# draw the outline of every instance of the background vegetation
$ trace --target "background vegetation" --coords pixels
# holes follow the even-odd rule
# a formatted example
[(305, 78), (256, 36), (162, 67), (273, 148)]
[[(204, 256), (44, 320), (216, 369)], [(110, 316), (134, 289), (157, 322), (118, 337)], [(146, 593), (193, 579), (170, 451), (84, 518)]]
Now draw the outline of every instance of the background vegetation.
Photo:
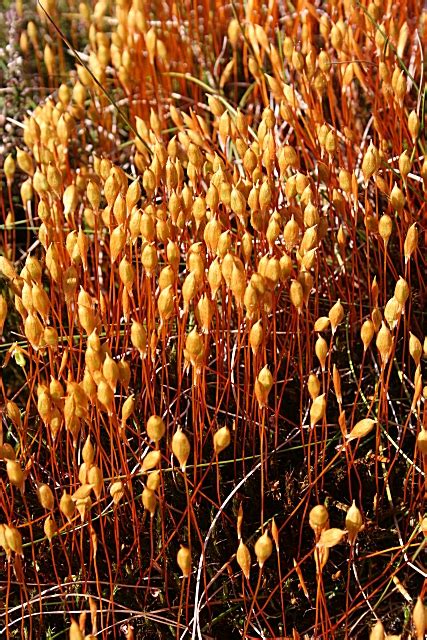
[(425, 238), (427, 173), (425, 125), (427, 15), (418, 0), (340, 0), (280, 2), (97, 0), (43, 0), (39, 2), (8, 1), (0, 30), (1, 223), (0, 308), (3, 410), (0, 437), (0, 633), (7, 638), (385, 638), (425, 638), (425, 542), (427, 531), (424, 504), (427, 445), (425, 368), (426, 344)]

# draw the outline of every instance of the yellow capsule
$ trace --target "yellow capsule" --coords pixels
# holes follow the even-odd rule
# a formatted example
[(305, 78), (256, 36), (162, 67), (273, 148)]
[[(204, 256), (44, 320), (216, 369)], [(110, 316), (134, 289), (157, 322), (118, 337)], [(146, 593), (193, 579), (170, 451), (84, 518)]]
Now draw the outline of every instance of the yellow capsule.
[(402, 211), (406, 203), (406, 199), (401, 189), (395, 184), (394, 184), (393, 188), (390, 194), (390, 201), (395, 211), (400, 212)]
[(58, 530), (58, 526), (54, 519), (49, 515), (46, 519), (44, 523), (44, 532), (49, 542), (51, 542), (52, 539), (56, 534)]
[(394, 296), (397, 300), (399, 304), (400, 304), (402, 308), (405, 304), (410, 292), (408, 283), (400, 276), (395, 286)]
[(346, 531), (338, 528), (328, 528), (330, 529), (323, 530), (320, 536), (319, 542), (317, 543), (318, 547), (322, 547), (327, 549), (335, 546), (340, 543), (345, 535)]
[(227, 426), (223, 426), (214, 434), (214, 449), (215, 455), (219, 455), (223, 450), (229, 446), (231, 439), (230, 431)]
[(134, 348), (138, 350), (141, 355), (141, 357), (145, 357), (147, 349), (147, 333), (143, 325), (139, 322), (133, 321), (131, 328), (131, 342)]
[(242, 571), (246, 579), (250, 579), (249, 578), (251, 566), (251, 559), (249, 550), (247, 546), (240, 540), (236, 555), (236, 559), (238, 564)]
[(102, 373), (105, 379), (110, 386), (114, 393), (115, 392), (118, 379), (119, 379), (119, 372), (117, 364), (107, 353), (103, 363), (102, 369)]
[(96, 465), (92, 465), (88, 472), (88, 482), (93, 488), (96, 498), (99, 499), (102, 493), (103, 485), (104, 487), (104, 482), (102, 472), (100, 468)]
[(402, 307), (394, 296), (388, 300), (385, 306), (384, 311), (384, 317), (389, 325), (390, 329), (394, 329), (398, 321), (398, 319), (402, 311)]
[(404, 248), (405, 264), (408, 262), (413, 253), (417, 250), (418, 246), (418, 231), (415, 222), (408, 230), (404, 243)]
[(155, 470), (150, 472), (147, 476), (147, 482), (146, 480), (147, 488), (153, 491), (157, 491), (159, 488), (161, 479), (159, 470)]
[(420, 121), (417, 113), (413, 110), (414, 111), (411, 111), (408, 117), (408, 129), (412, 139), (413, 143), (415, 143), (416, 139), (417, 139), (420, 128)]
[(249, 335), (249, 343), (255, 356), (264, 339), (264, 332), (261, 320), (258, 320), (251, 328)]
[(51, 511), (54, 506), (54, 496), (50, 487), (46, 484), (40, 484), (38, 487), (38, 495), (39, 501), (42, 507), (47, 510)]
[(301, 284), (298, 280), (292, 280), (290, 287), (290, 298), (293, 305), (298, 311), (298, 313), (301, 313), (303, 306), (304, 301), (304, 297), (303, 288)]
[(145, 487), (142, 493), (142, 502), (145, 509), (149, 512), (151, 517), (154, 517), (156, 509), (157, 503), (157, 499), (155, 494), (153, 490), (152, 490), (147, 487)]
[(134, 411), (135, 404), (135, 400), (133, 395), (132, 395), (127, 398), (126, 399), (122, 406), (121, 413), (121, 417), (122, 423), (125, 423), (133, 413)]
[(181, 547), (177, 555), (177, 563), (179, 567), (182, 572), (184, 578), (189, 578), (191, 574), (191, 555), (189, 549), (181, 545)]
[(161, 417), (156, 415), (151, 415), (147, 422), (146, 428), (148, 437), (155, 442), (159, 442), (164, 435), (166, 428), (164, 422)]
[(416, 366), (419, 366), (423, 350), (420, 340), (416, 336), (410, 332), (409, 346), (409, 350), (410, 354), (414, 361)]
[(393, 340), (390, 331), (387, 327), (383, 321), (382, 325), (377, 335), (376, 341), (376, 345), (381, 357), (382, 361), (385, 366), (389, 358), (393, 344)]
[(378, 165), (378, 153), (372, 142), (371, 142), (366, 153), (365, 154), (362, 161), (362, 171), (365, 182), (368, 182), (369, 178), (377, 171)]
[(111, 263), (114, 263), (123, 249), (125, 245), (126, 239), (126, 233), (122, 224), (119, 224), (112, 232), (110, 236), (110, 255)]
[(384, 640), (386, 636), (385, 635), (385, 630), (383, 625), (381, 621), (379, 619), (374, 626), (370, 631), (369, 640)]
[(333, 335), (334, 334), (338, 326), (342, 321), (344, 317), (344, 310), (339, 299), (331, 308), (328, 315), (331, 325)]
[(9, 548), (13, 551), (18, 555), (23, 556), (22, 539), (21, 533), (19, 531), (16, 527), (5, 525), (4, 535), (7, 548)]
[(345, 520), (345, 526), (348, 533), (348, 537), (350, 544), (354, 544), (356, 539), (357, 535), (361, 529), (363, 522), (362, 515), (360, 511), (356, 506), (354, 499), (351, 506), (347, 512)]
[(427, 630), (427, 616), (425, 607), (421, 596), (418, 596), (417, 601), (413, 610), (412, 617), (416, 635), (417, 640), (421, 640), (425, 639), (425, 635)]
[(347, 436), (348, 441), (355, 439), (358, 439), (364, 437), (369, 434), (377, 423), (377, 420), (366, 418), (359, 421), (353, 428)]
[(105, 381), (101, 380), (97, 388), (97, 398), (101, 405), (107, 410), (110, 415), (113, 413), (114, 403), (114, 393), (110, 385)]
[(254, 548), (258, 563), (261, 569), (265, 563), (271, 555), (273, 548), (272, 541), (268, 534), (267, 529), (258, 539), (255, 544)]
[(326, 411), (326, 399), (325, 394), (321, 394), (314, 399), (311, 406), (310, 411), (310, 425), (312, 428), (321, 420), (322, 420), (325, 415)]
[(180, 465), (183, 472), (185, 471), (186, 465), (190, 452), (190, 443), (187, 437), (183, 432), (181, 428), (178, 428), (174, 435), (172, 439), (172, 451), (178, 460)]
[(326, 340), (321, 336), (319, 336), (315, 344), (315, 352), (321, 366), (323, 372), (325, 368), (328, 351), (328, 346)]
[(75, 509), (75, 504), (70, 495), (64, 491), (59, 504), (61, 512), (65, 515), (68, 520), (70, 520), (74, 513)]
[(6, 463), (6, 469), (9, 481), (13, 485), (20, 489), (21, 493), (24, 493), (25, 475), (19, 462), (15, 460), (8, 459)]
[(378, 225), (378, 231), (383, 241), (386, 249), (392, 232), (393, 223), (392, 222), (392, 218), (385, 213), (380, 219)]
[(82, 458), (87, 467), (90, 468), (94, 460), (95, 453), (94, 448), (91, 442), (90, 436), (88, 435), (85, 443), (82, 449)]
[(132, 264), (128, 261), (126, 257), (123, 257), (119, 265), (119, 276), (123, 284), (130, 293), (131, 293), (135, 277), (135, 273)]
[(309, 514), (309, 524), (315, 533), (316, 537), (320, 536), (321, 532), (329, 526), (329, 515), (327, 510), (324, 505), (319, 504), (312, 508)]

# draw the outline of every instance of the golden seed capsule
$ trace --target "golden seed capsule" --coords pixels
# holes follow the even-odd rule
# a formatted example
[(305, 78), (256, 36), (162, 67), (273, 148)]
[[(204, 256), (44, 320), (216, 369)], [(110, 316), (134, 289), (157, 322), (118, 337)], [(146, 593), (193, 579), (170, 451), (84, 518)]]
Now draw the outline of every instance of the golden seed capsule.
[(404, 249), (405, 263), (407, 263), (414, 252), (418, 247), (418, 231), (415, 222), (408, 230), (404, 243)]
[(134, 396), (132, 395), (127, 398), (126, 399), (122, 406), (121, 413), (121, 418), (122, 424), (126, 423), (126, 422), (133, 413), (134, 411), (135, 403)]
[(161, 477), (160, 476), (160, 471), (158, 470), (152, 470), (147, 476), (147, 480), (146, 482), (147, 488), (151, 490), (152, 491), (156, 491), (159, 489)]
[(69, 493), (64, 491), (61, 498), (59, 502), (59, 507), (62, 512), (67, 519), (70, 520), (74, 513), (75, 507), (74, 502)]
[(378, 165), (378, 153), (372, 142), (371, 142), (366, 153), (363, 158), (362, 165), (362, 171), (365, 182), (367, 182), (373, 174), (377, 171)]
[(298, 280), (292, 280), (290, 287), (290, 298), (293, 305), (298, 311), (298, 313), (301, 313), (303, 306), (304, 301), (304, 297), (303, 288), (301, 284)]
[(231, 439), (230, 431), (227, 426), (223, 426), (214, 435), (214, 449), (215, 455), (219, 455), (223, 450), (229, 446)]
[(412, 139), (412, 142), (415, 143), (416, 139), (417, 139), (420, 128), (420, 121), (418, 115), (415, 111), (411, 111), (408, 117), (408, 129)]
[(400, 172), (404, 180), (405, 180), (411, 169), (411, 161), (409, 156), (407, 150), (406, 150), (400, 155), (398, 163)]
[(424, 640), (427, 627), (427, 616), (425, 607), (421, 596), (418, 596), (417, 601), (413, 610), (412, 617), (413, 622), (416, 634), (417, 640)]
[(322, 371), (325, 371), (325, 368), (328, 351), (328, 346), (326, 340), (321, 336), (319, 336), (315, 344), (315, 352), (318, 359), (320, 363)]
[(380, 235), (384, 242), (385, 247), (387, 248), (388, 242), (392, 232), (393, 225), (391, 217), (385, 214), (380, 218), (378, 225), (378, 231)]
[(417, 442), (417, 447), (420, 452), (423, 456), (427, 456), (427, 430), (422, 427), (417, 437), (416, 444)]
[(25, 479), (25, 475), (19, 462), (15, 460), (8, 459), (6, 463), (6, 469), (8, 478), (11, 484), (15, 486), (20, 489), (21, 493), (25, 492), (24, 491)]
[(172, 439), (172, 451), (178, 460), (182, 471), (185, 471), (187, 461), (190, 454), (190, 443), (187, 437), (183, 432), (180, 426), (175, 433)]
[(22, 423), (20, 411), (18, 406), (15, 402), (11, 401), (7, 401), (6, 406), (6, 412), (8, 416), (13, 423), (20, 432), (22, 428)]
[(117, 364), (107, 353), (103, 363), (102, 369), (102, 373), (105, 379), (110, 386), (114, 393), (116, 388), (116, 387), (119, 376), (119, 372)]
[(388, 300), (385, 306), (384, 311), (384, 317), (388, 324), (391, 330), (393, 330), (397, 323), (400, 315), (402, 311), (402, 307), (394, 296)]
[(401, 189), (395, 184), (390, 194), (390, 201), (395, 211), (400, 212), (402, 211), (406, 203), (406, 199)]
[(318, 332), (326, 331), (329, 327), (330, 323), (330, 321), (329, 317), (325, 316), (321, 316), (315, 321), (314, 328), (315, 331)]
[(251, 566), (251, 559), (249, 550), (247, 546), (240, 540), (236, 555), (236, 559), (238, 564), (242, 571), (246, 579), (250, 579), (249, 578)]
[(341, 377), (340, 376), (339, 371), (335, 364), (333, 366), (333, 381), (336, 397), (339, 405), (343, 404), (342, 403), (341, 381)]
[(382, 322), (382, 315), (380, 310), (376, 307), (375, 307), (372, 312), (371, 316), (374, 329), (375, 332), (378, 332), (381, 326)]
[(366, 418), (361, 420), (357, 423), (346, 437), (350, 441), (354, 439), (358, 439), (364, 437), (369, 434), (377, 423), (377, 420)]
[(286, 248), (290, 252), (298, 243), (300, 229), (298, 224), (295, 220), (293, 215), (290, 220), (286, 224), (283, 231), (283, 236)]
[(331, 323), (332, 333), (335, 333), (337, 327), (342, 321), (344, 317), (344, 310), (339, 299), (332, 307), (329, 312), (328, 316)]
[(196, 294), (198, 286), (197, 283), (196, 273), (192, 271), (188, 275), (185, 279), (182, 286), (182, 295), (184, 302), (184, 314), (189, 308), (189, 304)]
[(151, 517), (154, 517), (156, 509), (157, 503), (157, 499), (155, 494), (153, 490), (152, 490), (147, 487), (145, 487), (142, 493), (142, 502), (145, 509), (149, 512)]
[(114, 405), (114, 393), (110, 385), (105, 381), (101, 380), (97, 388), (97, 398), (101, 405), (107, 410), (110, 415), (113, 413)]
[(419, 366), (421, 358), (423, 351), (421, 343), (419, 339), (415, 335), (410, 332), (409, 346), (409, 350), (410, 354), (414, 361), (416, 366)]
[(147, 333), (143, 325), (139, 322), (133, 321), (131, 328), (131, 342), (134, 348), (138, 350), (142, 357), (146, 356), (147, 346)]
[(264, 331), (262, 325), (261, 320), (258, 320), (251, 328), (249, 335), (249, 343), (255, 356), (264, 339)]
[(273, 547), (271, 539), (268, 534), (267, 529), (258, 539), (255, 544), (254, 548), (258, 563), (261, 569), (272, 553)]
[(274, 383), (273, 377), (266, 364), (260, 371), (257, 377), (258, 382), (267, 393), (270, 391)]
[(68, 634), (69, 636), (69, 640), (83, 640), (84, 636), (81, 630), (79, 625), (76, 620), (72, 620), (69, 629)]
[(51, 511), (54, 506), (54, 496), (50, 487), (46, 484), (40, 484), (38, 488), (38, 495), (39, 501), (42, 507), (47, 510)]
[(0, 256), (0, 271), (4, 276), (10, 280), (13, 280), (18, 277), (18, 275), (15, 268), (11, 262), (4, 256)]
[(347, 512), (345, 520), (345, 526), (348, 533), (348, 537), (350, 544), (354, 544), (357, 536), (362, 526), (363, 521), (361, 512), (356, 506), (354, 499), (351, 506)]
[(218, 258), (216, 258), (211, 264), (208, 270), (208, 281), (211, 291), (211, 298), (214, 299), (216, 295), (218, 290), (220, 287), (223, 280), (223, 277), (221, 269), (221, 265)]
[(318, 396), (320, 392), (320, 382), (316, 374), (312, 373), (309, 376), (307, 383), (307, 387), (311, 398), (313, 400), (318, 397)]
[(16, 527), (5, 525), (4, 535), (7, 546), (9, 548), (13, 551), (18, 555), (23, 556), (22, 539), (21, 533), (19, 531)]
[(179, 567), (182, 572), (184, 578), (189, 578), (191, 574), (191, 555), (189, 549), (181, 545), (181, 547), (177, 555), (177, 563)]
[(383, 321), (382, 325), (377, 335), (376, 341), (376, 345), (381, 357), (382, 361), (385, 366), (389, 358), (391, 351), (393, 342), (392, 337), (390, 331), (387, 327)]
[(321, 532), (329, 526), (329, 515), (327, 510), (325, 506), (319, 504), (312, 508), (309, 514), (309, 524), (315, 533), (316, 537), (320, 536)]
[(123, 257), (119, 264), (119, 276), (123, 284), (130, 293), (131, 293), (135, 277), (135, 273), (132, 264), (128, 261), (126, 257)]
[(122, 224), (119, 224), (112, 232), (110, 235), (110, 257), (112, 265), (116, 261), (119, 255), (123, 249), (125, 245), (126, 239), (126, 233)]
[(410, 292), (408, 283), (402, 278), (400, 277), (395, 286), (394, 296), (397, 300), (399, 304), (403, 307), (405, 304)]
[(85, 443), (82, 449), (82, 458), (87, 467), (89, 468), (92, 464), (94, 460), (95, 452), (94, 448), (91, 442), (90, 436), (88, 435)]
[(142, 470), (147, 471), (155, 468), (161, 461), (161, 452), (157, 449), (149, 451), (143, 459), (142, 464)]
[(115, 505), (119, 503), (122, 498), (124, 494), (124, 486), (122, 482), (120, 481), (115, 481), (111, 486), (109, 491)]
[(321, 547), (328, 549), (333, 547), (340, 543), (345, 535), (346, 531), (338, 528), (328, 528), (330, 529), (323, 530), (320, 537), (319, 541), (317, 544), (318, 548)]
[(156, 415), (151, 415), (147, 422), (146, 428), (148, 437), (155, 442), (159, 442), (165, 433), (165, 426), (164, 422), (161, 417)]
[(49, 515), (46, 519), (44, 523), (44, 532), (49, 542), (51, 542), (52, 539), (56, 534), (58, 530), (58, 526), (54, 519)]
[(13, 449), (12, 445), (8, 443), (3, 443), (5, 444), (0, 445), (0, 459), (7, 460), (15, 460), (16, 458), (15, 450)]
[(380, 620), (378, 620), (374, 626), (370, 631), (369, 640), (384, 640), (385, 638), (385, 632), (384, 627)]
[(93, 486), (93, 490), (97, 499), (100, 499), (104, 483), (102, 472), (100, 468), (96, 465), (92, 465), (88, 472), (88, 483)]
[(211, 323), (214, 311), (214, 307), (212, 303), (206, 295), (205, 293), (200, 299), (196, 307), (196, 316), (201, 326), (202, 333), (209, 334), (210, 328)]
[(310, 411), (310, 426), (313, 428), (318, 422), (324, 418), (326, 411), (326, 399), (325, 394), (321, 394), (314, 399), (311, 406)]

